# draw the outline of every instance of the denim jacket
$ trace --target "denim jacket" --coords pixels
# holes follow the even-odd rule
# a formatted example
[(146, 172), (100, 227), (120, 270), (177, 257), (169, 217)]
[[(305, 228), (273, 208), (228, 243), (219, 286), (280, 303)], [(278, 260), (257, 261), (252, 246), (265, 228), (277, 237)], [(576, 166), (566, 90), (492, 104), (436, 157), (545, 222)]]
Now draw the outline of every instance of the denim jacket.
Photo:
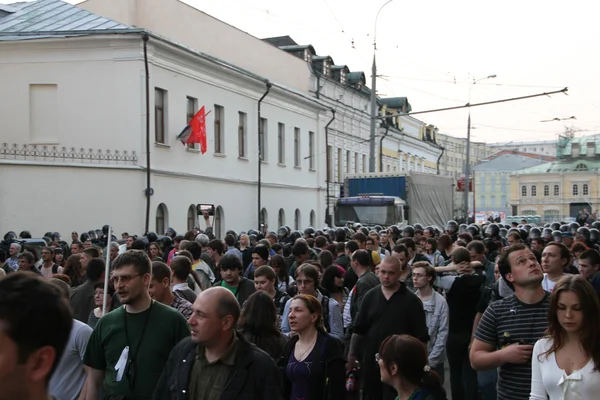
[(431, 299), (428, 304), (424, 304), (424, 309), (426, 316), (426, 323), (430, 339), (428, 343), (429, 364), (432, 368), (445, 361), (445, 351), (449, 328), (449, 312), (447, 303), (444, 297), (440, 294), (434, 291)]

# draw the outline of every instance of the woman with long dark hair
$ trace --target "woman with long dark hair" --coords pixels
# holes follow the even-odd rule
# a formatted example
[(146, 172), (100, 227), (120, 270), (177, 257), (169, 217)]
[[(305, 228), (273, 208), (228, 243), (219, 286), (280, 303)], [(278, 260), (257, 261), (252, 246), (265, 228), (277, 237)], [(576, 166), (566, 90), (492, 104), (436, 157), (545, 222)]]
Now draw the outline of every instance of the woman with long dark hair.
[(584, 278), (578, 275), (570, 275), (562, 278), (555, 286), (550, 299), (547, 336), (537, 341), (533, 349), (531, 389), (530, 400), (589, 399), (598, 398), (600, 391), (600, 304), (592, 285)]
[(341, 267), (337, 265), (331, 265), (326, 268), (323, 274), (321, 282), (321, 286), (329, 293), (329, 297), (334, 299), (337, 301), (342, 313), (343, 313), (345, 305), (349, 295), (349, 290), (344, 285), (344, 280), (345, 270)]
[(283, 292), (287, 292), (289, 287), (295, 281), (289, 274), (287, 265), (286, 265), (284, 257), (278, 254), (276, 254), (271, 257), (270, 265), (274, 270), (277, 276), (277, 280), (276, 285), (277, 289)]
[(286, 399), (336, 400), (345, 398), (345, 361), (343, 357), (343, 348), (339, 341), (327, 334), (323, 325), (323, 313), (321, 304), (318, 299), (313, 296), (300, 294), (294, 297), (291, 301), (288, 317), (291, 331), (296, 334), (290, 340), (284, 350), (280, 365), (284, 379), (284, 391)]
[(71, 282), (71, 287), (76, 287), (83, 283), (84, 277), (83, 269), (81, 263), (80, 258), (81, 258), (80, 254), (74, 254), (69, 257), (66, 262), (62, 273), (66, 275), (70, 278)]
[(287, 337), (280, 332), (277, 322), (278, 318), (277, 310), (273, 299), (266, 293), (262, 291), (257, 291), (250, 296), (246, 301), (243, 306), (238, 324), (238, 328), (240, 332), (249, 342), (253, 343), (268, 354), (276, 361), (280, 359), (284, 348), (287, 342)]
[(380, 345), (379, 352), (375, 357), (380, 369), (381, 381), (393, 387), (398, 395), (396, 400), (443, 400), (447, 398), (440, 379), (436, 372), (428, 364), (427, 347), (419, 340), (409, 335), (393, 335), (386, 338)]
[(66, 258), (65, 260), (63, 249), (59, 247), (58, 247), (54, 249), (54, 257), (53, 262), (55, 263), (64, 269), (66, 262)]

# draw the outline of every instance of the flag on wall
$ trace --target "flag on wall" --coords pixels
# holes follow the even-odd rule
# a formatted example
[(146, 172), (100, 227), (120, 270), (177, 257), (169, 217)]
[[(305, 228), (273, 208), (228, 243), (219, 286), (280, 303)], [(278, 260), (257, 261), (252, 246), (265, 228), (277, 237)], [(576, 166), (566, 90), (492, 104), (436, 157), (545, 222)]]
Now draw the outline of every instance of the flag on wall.
[(206, 123), (206, 116), (211, 112), (205, 113), (205, 107), (203, 106), (194, 116), (189, 122), (188, 124), (177, 137), (184, 144), (192, 144), (199, 143), (200, 147), (201, 153), (205, 155), (207, 148)]

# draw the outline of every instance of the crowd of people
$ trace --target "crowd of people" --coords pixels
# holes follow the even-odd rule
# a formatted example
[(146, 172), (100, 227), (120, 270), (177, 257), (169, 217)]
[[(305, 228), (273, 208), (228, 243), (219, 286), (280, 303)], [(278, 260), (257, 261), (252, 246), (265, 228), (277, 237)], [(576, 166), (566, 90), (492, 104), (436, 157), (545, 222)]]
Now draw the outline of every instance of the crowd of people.
[[(82, 233), (72, 232), (69, 242), (56, 232), (46, 232), (39, 247), (28, 232), (8, 232), (0, 244), (0, 400), (9, 399), (180, 399), (262, 399), (319, 400), (359, 399), (440, 400), (450, 397), (455, 400), (592, 399), (600, 389), (600, 283), (599, 222), (532, 226), (524, 222), (510, 226), (494, 223), (463, 225), (450, 220), (442, 231), (432, 226), (349, 227), (298, 232), (284, 225), (276, 231), (227, 232), (223, 238), (216, 238), (207, 215), (205, 230), (195, 228), (181, 236), (171, 227), (163, 234), (109, 236), (109, 227)], [(446, 394), (443, 384), (448, 380), (451, 393)]]

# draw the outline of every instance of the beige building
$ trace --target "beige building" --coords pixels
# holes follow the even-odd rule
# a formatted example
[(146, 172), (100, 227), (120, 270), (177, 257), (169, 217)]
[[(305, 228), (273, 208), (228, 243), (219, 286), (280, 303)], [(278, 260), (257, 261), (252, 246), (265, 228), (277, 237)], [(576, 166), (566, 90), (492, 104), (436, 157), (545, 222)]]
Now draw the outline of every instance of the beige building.
[(600, 134), (577, 138), (559, 138), (557, 146), (557, 161), (543, 164), (522, 170), (511, 176), (511, 206), (513, 215), (538, 215), (542, 217), (542, 221), (547, 222), (575, 218), (580, 210), (586, 209), (591, 212), (598, 208), (600, 195), (599, 189), (600, 173)]

